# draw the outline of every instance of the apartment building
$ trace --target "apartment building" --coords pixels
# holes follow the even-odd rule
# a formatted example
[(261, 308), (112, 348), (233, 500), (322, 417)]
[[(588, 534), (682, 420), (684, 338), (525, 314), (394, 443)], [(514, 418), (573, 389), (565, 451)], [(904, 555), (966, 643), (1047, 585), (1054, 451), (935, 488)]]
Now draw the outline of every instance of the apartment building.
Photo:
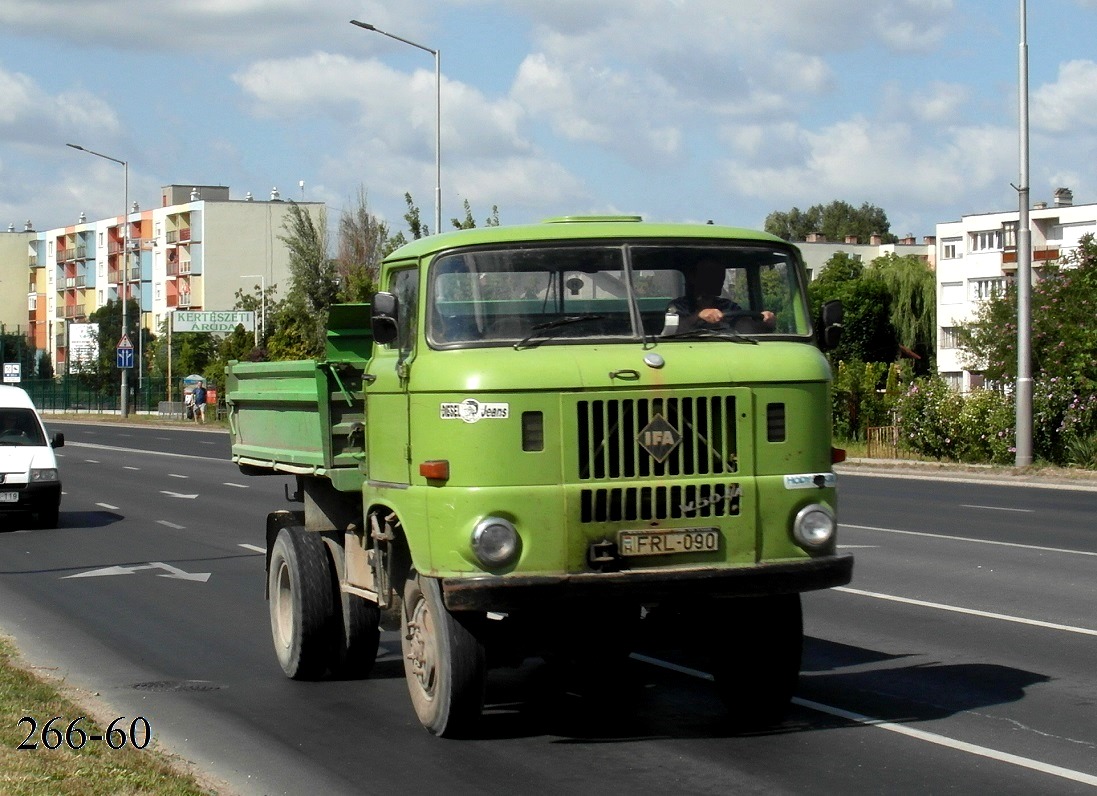
[[(957, 345), (957, 329), (975, 317), (979, 304), (990, 296), (1000, 293), (1017, 273), (1017, 235), (1020, 213), (1016, 210), (966, 215), (960, 221), (937, 224), (937, 313), (938, 335), (937, 362), (938, 372), (955, 389), (965, 392), (983, 385), (978, 363), (968, 362)], [(1037, 202), (1030, 211), (1033, 274), (1036, 279), (1041, 266), (1059, 260), (1076, 248), (1084, 234), (1097, 234), (1097, 204), (1074, 205), (1072, 191), (1061, 187), (1055, 193), (1052, 203)]]
[(933, 267), (936, 252), (935, 239), (931, 236), (925, 236), (920, 244), (913, 235), (908, 235), (893, 243), (883, 243), (881, 235), (873, 235), (867, 242), (858, 240), (856, 236), (846, 236), (843, 241), (830, 241), (820, 234), (814, 233), (808, 235), (806, 241), (794, 243), (800, 250), (810, 279), (816, 278), (829, 260), (838, 253), (844, 253), (855, 259), (867, 263), (879, 257), (889, 254), (900, 256), (912, 255), (924, 259)]
[[(79, 347), (83, 326), (95, 310), (124, 296), (139, 301), (141, 325), (158, 334), (168, 314), (178, 309), (231, 310), (237, 289), (252, 290), (257, 284), (280, 285), (282, 296), (289, 280), (289, 251), (281, 239), (289, 207), (274, 189), (269, 200), (231, 199), (228, 186), (171, 185), (162, 187), (159, 207), (143, 210), (135, 201), (126, 216), (89, 221), (82, 214), (75, 225), (38, 232), (26, 243), (23, 265), (31, 266), (26, 319), (33, 344), (49, 353), (59, 373)], [(299, 203), (318, 222), (324, 206), (320, 203)]]

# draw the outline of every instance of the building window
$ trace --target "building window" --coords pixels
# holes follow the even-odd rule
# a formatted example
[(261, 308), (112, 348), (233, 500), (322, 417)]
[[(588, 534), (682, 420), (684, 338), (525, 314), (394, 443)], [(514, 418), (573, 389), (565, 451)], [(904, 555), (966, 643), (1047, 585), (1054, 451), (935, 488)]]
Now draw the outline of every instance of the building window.
[(960, 247), (960, 238), (954, 238), (950, 239), (942, 240), (941, 259), (958, 259), (961, 255), (959, 251)]
[(963, 372), (942, 372), (940, 376), (952, 390), (959, 392), (963, 389)]
[(1002, 294), (1004, 287), (1004, 280), (1001, 276), (992, 278), (974, 279), (970, 281), (970, 299), (973, 301), (981, 301)]
[(1006, 249), (1015, 249), (1017, 245), (1017, 235), (1019, 226), (1019, 222), (1007, 222), (1003, 225), (1004, 237), (1003, 242)]
[(971, 243), (970, 248), (971, 252), (992, 251), (1001, 250), (1003, 247), (1003, 233), (1001, 229), (976, 232), (971, 233), (970, 239)]
[(939, 347), (942, 349), (954, 349), (958, 347), (958, 329), (955, 327), (942, 327), (940, 330), (940, 342)]
[(941, 304), (960, 304), (964, 302), (964, 291), (962, 282), (941, 283)]

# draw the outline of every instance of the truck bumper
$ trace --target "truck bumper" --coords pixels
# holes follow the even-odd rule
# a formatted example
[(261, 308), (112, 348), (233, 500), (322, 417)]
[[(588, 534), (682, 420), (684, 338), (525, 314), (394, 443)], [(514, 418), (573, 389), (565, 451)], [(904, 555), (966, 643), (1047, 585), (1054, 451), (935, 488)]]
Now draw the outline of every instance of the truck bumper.
[(542, 608), (550, 604), (591, 601), (617, 601), (651, 605), (686, 597), (725, 598), (803, 592), (848, 584), (852, 577), (853, 555), (845, 553), (796, 561), (785, 561), (733, 568), (673, 569), (568, 574), (556, 576), (524, 576), (456, 578), (443, 578), (442, 583), (445, 605), (452, 611), (511, 611), (526, 608)]

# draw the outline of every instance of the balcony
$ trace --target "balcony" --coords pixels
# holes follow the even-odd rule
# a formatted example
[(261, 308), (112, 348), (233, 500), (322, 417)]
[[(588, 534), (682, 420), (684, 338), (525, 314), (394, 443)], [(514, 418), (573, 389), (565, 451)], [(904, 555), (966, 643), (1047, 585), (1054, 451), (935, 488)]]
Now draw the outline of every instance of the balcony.
[(178, 298), (178, 302), (177, 306), (184, 307), (190, 307), (192, 302), (190, 293), (181, 293)]
[(28, 262), (28, 266), (32, 269), (40, 267), (37, 255), (30, 255)]
[[(1059, 259), (1060, 255), (1060, 248), (1057, 246), (1039, 246), (1033, 247), (1032, 254), (1032, 262), (1045, 264)], [(1002, 264), (1003, 270), (1015, 271), (1017, 263), (1017, 252), (1015, 248), (1010, 248), (1002, 252)]]

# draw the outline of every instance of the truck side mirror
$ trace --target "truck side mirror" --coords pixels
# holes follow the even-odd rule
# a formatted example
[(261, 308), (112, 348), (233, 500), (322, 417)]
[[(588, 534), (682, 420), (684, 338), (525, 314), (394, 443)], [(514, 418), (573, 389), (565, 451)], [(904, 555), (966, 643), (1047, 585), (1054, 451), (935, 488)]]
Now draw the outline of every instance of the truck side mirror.
[(822, 307), (820, 315), (820, 347), (824, 350), (834, 350), (840, 342), (842, 331), (842, 324), (844, 317), (844, 309), (840, 300), (833, 300), (825, 303)]
[(375, 341), (384, 344), (392, 343), (398, 337), (398, 299), (394, 294), (386, 292), (379, 292), (374, 295), (371, 305), (371, 329)]

